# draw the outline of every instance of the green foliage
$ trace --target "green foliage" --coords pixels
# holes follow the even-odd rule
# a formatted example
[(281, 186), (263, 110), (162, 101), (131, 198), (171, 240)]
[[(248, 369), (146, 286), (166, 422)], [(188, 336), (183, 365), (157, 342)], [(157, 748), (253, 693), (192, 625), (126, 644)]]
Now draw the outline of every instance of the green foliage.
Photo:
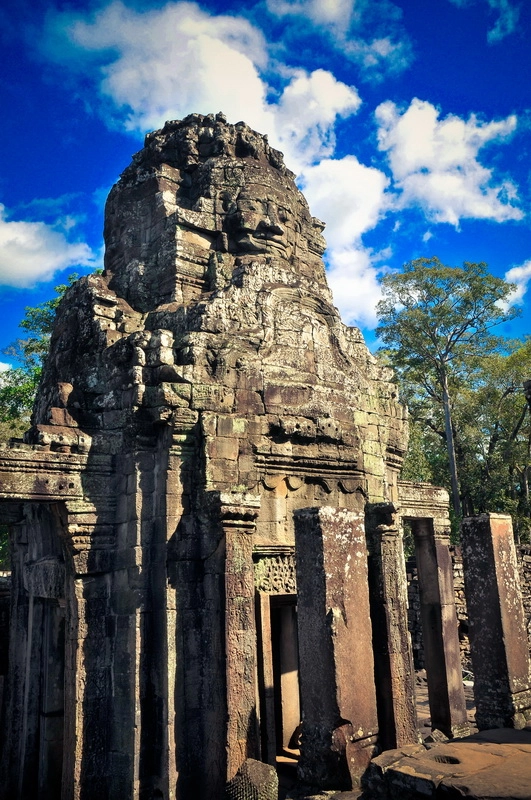
[[(446, 267), (436, 259), (419, 259), (405, 266), (404, 273), (385, 277), (384, 298), (379, 307), (381, 322), (378, 332), (386, 345), (385, 357), (395, 368), (402, 395), (410, 409), (410, 447), (402, 475), (403, 479), (428, 481), (452, 489), (451, 452), (453, 448), (456, 484), (459, 477), (458, 508), (466, 514), (494, 511), (512, 513), (517, 533), (524, 539), (529, 535), (530, 521), (529, 498), (531, 423), (522, 385), (524, 380), (531, 378), (531, 340), (512, 342), (493, 335), (492, 327), (516, 314), (505, 310), (512, 286), (488, 273), (485, 265), (465, 263), (462, 269)], [(459, 521), (454, 502), (454, 517)]]
[(68, 277), (68, 283), (56, 286), (54, 290), (57, 296), (34, 307), (26, 307), (25, 315), (19, 326), (30, 335), (19, 339), (3, 351), (13, 359), (21, 365), (0, 373), (0, 440), (5, 440), (13, 436), (18, 436), (28, 427), (36, 391), (38, 386), (43, 364), (47, 354), (57, 306), (68, 287), (74, 283), (78, 277), (75, 273)]

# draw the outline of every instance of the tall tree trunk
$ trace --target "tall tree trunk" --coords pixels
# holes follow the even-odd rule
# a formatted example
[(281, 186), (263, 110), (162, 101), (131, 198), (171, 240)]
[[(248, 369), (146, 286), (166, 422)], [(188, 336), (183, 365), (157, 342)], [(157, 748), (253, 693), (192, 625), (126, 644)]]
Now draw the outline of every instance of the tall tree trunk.
[(460, 499), (455, 448), (450, 405), (446, 372), (441, 370), (441, 381), (445, 426), (446, 439), (450, 473), (453, 509), (455, 514), (458, 519), (462, 516), (462, 512)]

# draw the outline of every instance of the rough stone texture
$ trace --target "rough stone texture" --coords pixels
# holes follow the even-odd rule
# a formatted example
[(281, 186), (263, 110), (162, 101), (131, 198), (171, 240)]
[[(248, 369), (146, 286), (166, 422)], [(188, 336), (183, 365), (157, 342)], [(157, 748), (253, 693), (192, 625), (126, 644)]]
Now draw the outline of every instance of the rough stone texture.
[(463, 684), (453, 580), (453, 570), (450, 552), (450, 522), (448, 514), (448, 496), (445, 490), (423, 484), (404, 483), (399, 484), (400, 507), (399, 512), (400, 520), (409, 521), (414, 539), (419, 589), (419, 613), (423, 636), (423, 655), (426, 668), (432, 728), (449, 737), (466, 735), (469, 731)]
[(0, 714), (1, 714), (3, 694), (4, 681), (8, 671), (9, 628), (10, 614), (11, 584), (11, 578), (9, 573), (2, 571), (0, 574)]
[[(406, 632), (405, 571), (400, 565), (402, 519), (428, 528), (418, 576), (428, 583), (422, 604), (437, 623), (426, 649), (432, 718), (438, 724), (438, 709), (449, 733), (455, 733), (456, 634), (448, 551), (448, 495), (441, 489), (397, 481), (407, 441), (406, 415), (387, 370), (368, 351), (358, 329), (345, 327), (331, 301), (323, 263), (323, 224), (312, 217), (280, 154), (246, 124), (228, 125), (222, 116), (192, 115), (151, 134), (111, 192), (105, 213), (105, 273), (81, 279), (66, 293), (60, 305), (32, 421), (25, 440), (0, 447), (0, 523), (9, 525), (13, 553), (9, 651), (0, 729), (0, 799), (5, 800), (219, 799), (246, 759), (274, 761), (298, 715), (294, 697), (283, 696), (281, 713), (290, 717), (278, 738), (278, 695), (299, 693), (303, 719), (301, 773), (335, 789), (356, 783), (378, 744), (372, 637), (377, 635), (376, 658), (387, 682), (378, 711), (397, 743), (412, 734), (411, 666)], [(371, 550), (372, 622), (370, 616), (365, 533), (366, 506)], [(396, 508), (396, 519), (370, 521), (370, 508)], [(294, 631), (298, 598), (299, 674)]]
[(475, 680), (476, 718), (479, 729), (502, 727), (523, 728), (531, 719), (531, 682), (528, 646), (513, 534), (511, 518), (500, 514), (485, 514), (480, 516), (464, 519), (462, 526), (464, 575), (469, 618), (471, 651)]
[(381, 747), (385, 749), (401, 746), (418, 740), (414, 692), (414, 681), (411, 639), (408, 633), (408, 618), (405, 565), (402, 539), (394, 504), (367, 504), (366, 511), (366, 530), (369, 549), (369, 581), (376, 685)]
[(385, 753), (374, 760), (364, 778), (364, 800), (443, 800), (459, 800), (464, 797), (474, 800), (529, 800), (531, 781), (531, 730), (518, 731), (503, 729), (483, 732), (451, 743), (424, 745), (411, 745)]
[[(244, 124), (228, 125), (222, 117), (192, 115), (151, 134), (111, 192), (105, 213), (105, 273), (82, 278), (67, 292), (60, 306), (30, 431), (24, 441), (0, 449), (0, 520), (11, 524), (14, 551), (12, 625), (0, 792), (8, 800), (50, 792), (54, 798), (219, 798), (245, 757), (256, 756), (267, 687), (255, 687), (255, 675), (267, 672), (254, 628), (253, 566), (261, 557), (294, 558), (294, 510), (325, 505), (362, 515), (365, 502), (397, 502), (397, 476), (406, 445), (406, 420), (388, 371), (368, 352), (358, 329), (345, 327), (331, 301), (323, 263), (323, 224), (313, 218), (279, 152)], [(54, 704), (60, 680), (64, 680), (64, 708)], [(43, 735), (40, 720), (44, 703), (50, 730)]]
[[(472, 664), (470, 654), (470, 645), (468, 631), (468, 615), (464, 587), (464, 577), (461, 548), (452, 545), (449, 550), (451, 556), (453, 571), (454, 596), (457, 619), (461, 663), (463, 670), (468, 673), (472, 673)], [(408, 625), (411, 636), (415, 669), (420, 670), (425, 667), (424, 658), (424, 651), (420, 613), (420, 602), (418, 572), (415, 555), (407, 559), (406, 565), (408, 588)], [(521, 557), (518, 563), (521, 564)]]
[(531, 653), (531, 545), (522, 545), (517, 548), (517, 558), (519, 569), (520, 584), (522, 593), (522, 598), (526, 623), (528, 641), (530, 653)]
[(363, 514), (323, 507), (296, 511), (296, 534), (301, 694), (303, 698), (301, 753), (298, 772), (302, 781), (323, 788), (337, 788), (350, 789), (358, 783), (375, 751), (378, 728), (367, 576), (367, 560)]
[(278, 777), (274, 767), (253, 759), (246, 759), (234, 777), (228, 783), (225, 790), (225, 800), (278, 800)]

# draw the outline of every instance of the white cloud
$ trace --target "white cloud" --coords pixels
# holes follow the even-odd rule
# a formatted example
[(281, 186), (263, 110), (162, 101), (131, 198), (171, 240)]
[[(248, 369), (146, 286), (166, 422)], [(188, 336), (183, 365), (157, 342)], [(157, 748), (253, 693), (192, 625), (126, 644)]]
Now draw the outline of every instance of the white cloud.
[(0, 204), (0, 284), (16, 287), (29, 287), (40, 281), (51, 279), (55, 272), (75, 265), (88, 266), (94, 264), (91, 249), (84, 243), (70, 243), (64, 234), (43, 222), (12, 221), (7, 219), (5, 207)]
[(12, 368), (12, 365), (8, 363), (2, 362), (0, 362), (0, 373), (3, 372), (4, 372)]
[(517, 117), (512, 115), (500, 121), (482, 122), (474, 114), (465, 120), (453, 114), (439, 120), (439, 110), (428, 102), (414, 98), (406, 112), (401, 113), (392, 101), (383, 102), (376, 110), (379, 149), (387, 152), (396, 187), (401, 190), (400, 205), (405, 206), (420, 205), (428, 218), (436, 222), (447, 222), (457, 227), (462, 218), (490, 219), (501, 222), (511, 219), (521, 219), (524, 213), (511, 202), (517, 199), (517, 188), (509, 181), (495, 181), (493, 170), (484, 167), (478, 159), (479, 150), (489, 142), (498, 142), (508, 139), (517, 127)]
[(361, 100), (356, 89), (336, 80), (332, 74), (323, 70), (317, 70), (309, 74), (301, 70), (297, 70), (281, 95), (278, 106), (274, 108), (274, 123), (277, 141), (285, 153), (287, 161), (291, 168), (298, 172), (303, 165), (332, 154), (335, 146), (334, 125), (337, 117), (346, 117), (357, 112), (361, 104)]
[(327, 222), (326, 233), (327, 242), (330, 248), (343, 248), (351, 246), (359, 241), (363, 233), (375, 227), (387, 205), (385, 190), (390, 180), (378, 169), (361, 164), (354, 156), (350, 155), (340, 159), (326, 159), (314, 166), (304, 169), (301, 176), (301, 185), (313, 214)]
[[(221, 110), (237, 122), (245, 108), (245, 120), (260, 130), (269, 127), (264, 85), (258, 74), (258, 67), (263, 66), (267, 58), (265, 43), (262, 34), (243, 18), (222, 15), (211, 16), (194, 3), (186, 2), (169, 3), (160, 9), (138, 12), (119, 2), (114, 2), (99, 11), (87, 22), (81, 15), (77, 19), (59, 14), (55, 19), (55, 33), (64, 28), (70, 42), (79, 50), (98, 55), (102, 61), (99, 89), (125, 117), (126, 127), (131, 130), (144, 130), (158, 127), (167, 119), (184, 116), (192, 111), (203, 113)], [(73, 58), (75, 54), (67, 49), (63, 54)]]
[(360, 245), (330, 250), (329, 259), (328, 280), (333, 293), (334, 301), (338, 308), (343, 319), (349, 324), (356, 324), (372, 328), (376, 326), (377, 320), (375, 311), (377, 303), (381, 298), (381, 288), (378, 278), (379, 271), (375, 266), (374, 262), (378, 257), (369, 250)]
[(334, 147), (333, 129), (337, 117), (345, 117), (357, 111), (362, 102), (355, 88), (336, 80), (331, 73), (321, 69), (308, 73), (278, 65), (279, 77), (287, 81), (276, 104), (268, 101), (269, 88), (259, 72), (269, 64), (266, 43), (261, 33), (243, 18), (225, 15), (210, 15), (191, 2), (169, 2), (160, 9), (140, 12), (114, 1), (87, 20), (82, 15), (56, 14), (49, 26), (46, 48), (50, 57), (67, 61), (70, 66), (96, 82), (100, 97), (106, 100), (100, 110), (107, 124), (122, 125), (132, 131), (159, 128), (167, 119), (182, 118), (191, 112), (208, 113), (223, 111), (231, 122), (243, 120), (262, 133), (268, 133), (273, 144), (285, 151), (287, 164), (295, 170), (332, 152)]
[(336, 304), (346, 322), (372, 326), (376, 324), (375, 307), (380, 297), (380, 290), (375, 255), (361, 243), (363, 234), (375, 227), (388, 206), (388, 199), (385, 191), (390, 181), (380, 170), (361, 164), (354, 156), (350, 155), (340, 159), (325, 159), (318, 164), (304, 169), (301, 176), (301, 185), (313, 214), (327, 222), (325, 234), (327, 241), (328, 278)]
[[(494, 26), (487, 34), (487, 39), (489, 43), (494, 43), (500, 41), (508, 35), (512, 33), (516, 30), (519, 19), (520, 11), (520, 6), (513, 3), (512, 0), (487, 0), (488, 5), (492, 11), (497, 12), (499, 15)], [(471, 4), (471, 0), (449, 0), (455, 5), (459, 7), (465, 7)]]
[(355, 0), (267, 0), (266, 4), (270, 12), (278, 16), (297, 15), (306, 17), (316, 25), (349, 27), (354, 11)]
[(351, 60), (357, 63), (362, 73), (367, 79), (382, 80), (385, 75), (400, 73), (409, 66), (412, 60), (412, 50), (408, 36), (400, 23), (402, 13), (399, 7), (388, 0), (266, 0), (267, 9), (273, 14), (280, 17), (303, 17), (316, 29), (327, 33), (335, 47)]
[(507, 271), (504, 277), (507, 282), (515, 284), (515, 288), (509, 297), (506, 306), (508, 308), (514, 305), (519, 305), (523, 304), (525, 295), (531, 280), (531, 260), (528, 260), (521, 265), (512, 268)]

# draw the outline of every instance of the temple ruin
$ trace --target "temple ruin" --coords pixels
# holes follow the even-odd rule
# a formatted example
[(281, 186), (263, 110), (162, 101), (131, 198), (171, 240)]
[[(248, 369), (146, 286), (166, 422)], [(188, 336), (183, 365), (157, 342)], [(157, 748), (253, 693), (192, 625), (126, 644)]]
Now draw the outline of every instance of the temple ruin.
[[(312, 216), (280, 154), (246, 124), (229, 125), (222, 116), (191, 115), (150, 134), (109, 195), (105, 220), (105, 270), (74, 283), (61, 302), (30, 430), (24, 440), (0, 448), (0, 522), (9, 525), (13, 553), (9, 653), (3, 691), (0, 796), (4, 800), (218, 799), (249, 757), (273, 765), (284, 748), (300, 749), (299, 779), (318, 788), (347, 789), (356, 786), (375, 753), (418, 742), (402, 531), (405, 519), (411, 524), (416, 544), (432, 726), (451, 738), (467, 733), (449, 550), (448, 497), (443, 490), (398, 481), (407, 442), (407, 421), (390, 374), (367, 349), (359, 330), (342, 324), (324, 276), (322, 223)], [(520, 675), (517, 725), (529, 717), (530, 697)]]

